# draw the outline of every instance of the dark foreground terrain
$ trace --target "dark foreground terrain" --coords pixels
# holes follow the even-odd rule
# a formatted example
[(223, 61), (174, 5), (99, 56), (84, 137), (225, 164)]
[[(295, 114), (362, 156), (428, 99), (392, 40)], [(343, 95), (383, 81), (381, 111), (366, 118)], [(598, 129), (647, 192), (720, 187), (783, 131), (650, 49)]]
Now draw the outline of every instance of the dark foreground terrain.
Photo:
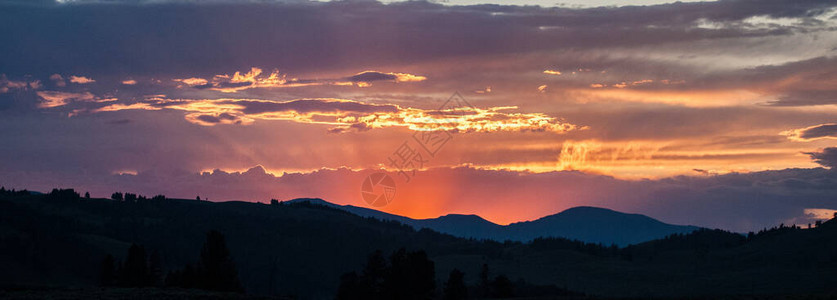
[(288, 299), (290, 298), (278, 297), (258, 296), (245, 294), (235, 293), (216, 292), (193, 289), (159, 288), (48, 288), (19, 287), (15, 288), (8, 288), (0, 292), (0, 298), (5, 299), (123, 299), (160, 299), (164, 300), (185, 299), (205, 299), (209, 300), (220, 299), (247, 300), (274, 299)]
[[(38, 194), (4, 191), (0, 196), (0, 286), (5, 287), (1, 298), (135, 298), (200, 298), (293, 297), (307, 299), (333, 299), (348, 271), (360, 274), (369, 267), (370, 254), (378, 250), (386, 257), (400, 249), (425, 253), (432, 266), (431, 297), (441, 298), (452, 270), (461, 270), (469, 296), (474, 299), (487, 278), (508, 280), (508, 293), (501, 296), (535, 299), (650, 298), (805, 299), (837, 296), (837, 221), (831, 220), (809, 229), (783, 225), (757, 233), (744, 235), (716, 230), (701, 230), (625, 247), (597, 245), (557, 238), (536, 239), (530, 243), (481, 241), (454, 237), (426, 229), (418, 231), (401, 223), (361, 217), (345, 211), (302, 201), (268, 204), (167, 199), (163, 197), (121, 199), (88, 199), (65, 191), (48, 194)], [(223, 233), (246, 295), (165, 288), (162, 277), (158, 287), (140, 289), (100, 288), (102, 259), (110, 254), (122, 262), (132, 244), (142, 245), (149, 252), (157, 253), (162, 275), (195, 261), (210, 229)]]

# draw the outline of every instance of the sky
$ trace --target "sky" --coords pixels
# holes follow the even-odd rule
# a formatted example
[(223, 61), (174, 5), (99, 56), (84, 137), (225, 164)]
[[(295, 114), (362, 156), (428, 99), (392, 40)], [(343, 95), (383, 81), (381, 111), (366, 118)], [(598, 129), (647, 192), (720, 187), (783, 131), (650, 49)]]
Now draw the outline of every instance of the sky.
[[(837, 203), (837, 67), (837, 3), (830, 1), (726, 0), (709, 2), (629, 1), (558, 2), (548, 1), (336, 1), (332, 2), (215, 0), (0, 1), (0, 139), (0, 186), (45, 191), (58, 187), (88, 191), (95, 197), (107, 197), (114, 191), (174, 197), (263, 202), (315, 196), (334, 203), (368, 207), (416, 218), (430, 218), (452, 213), (475, 214), (501, 224), (535, 219), (583, 204), (648, 215), (669, 223), (697, 225), (743, 232), (784, 224), (805, 224), (829, 217)], [(362, 183), (370, 174), (383, 172), (394, 180), (394, 197), (376, 207), (365, 201)], [(379, 196), (384, 186), (376, 184), (372, 193)]]

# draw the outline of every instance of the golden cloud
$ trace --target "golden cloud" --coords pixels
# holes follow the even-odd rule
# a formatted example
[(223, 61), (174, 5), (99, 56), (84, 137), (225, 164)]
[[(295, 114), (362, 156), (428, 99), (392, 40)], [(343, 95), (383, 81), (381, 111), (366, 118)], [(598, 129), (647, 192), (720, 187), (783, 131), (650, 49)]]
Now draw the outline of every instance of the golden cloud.
[(206, 89), (228, 93), (232, 93), (244, 90), (258, 88), (286, 88), (329, 85), (340, 86), (370, 87), (373, 81), (389, 81), (397, 83), (425, 81), (427, 77), (413, 74), (392, 72), (388, 73), (373, 71), (364, 71), (348, 77), (337, 79), (305, 79), (291, 78), (275, 69), (270, 73), (265, 73), (263, 69), (253, 66), (248, 72), (237, 71), (231, 75), (227, 74), (214, 75), (210, 80), (197, 77), (172, 79), (172, 81), (180, 83), (179, 87), (186, 86), (201, 89)]
[(423, 81), (427, 79), (427, 77), (423, 76), (404, 73), (387, 73), (393, 75), (396, 77), (395, 81), (398, 82), (418, 82)]
[(105, 112), (109, 112), (125, 110), (160, 110), (163, 108), (153, 106), (148, 103), (144, 103), (140, 102), (142, 103), (124, 104), (118, 103), (102, 107), (97, 109), (91, 110), (92, 113)]
[(207, 84), (209, 82), (205, 79), (201, 78), (191, 77), (192, 78), (177, 79), (173, 79), (173, 81), (178, 82), (180, 82), (190, 86), (203, 85)]
[(403, 127), (415, 131), (490, 132), (521, 132), (525, 131), (561, 133), (586, 128), (565, 122), (541, 113), (516, 113), (507, 111), (518, 109), (514, 106), (504, 107), (478, 108), (466, 107), (437, 110), (429, 110), (405, 107), (389, 104), (374, 104), (342, 99), (323, 98), (280, 101), (249, 99), (168, 99), (156, 97), (132, 104), (115, 104), (96, 109), (91, 112), (101, 112), (136, 109), (150, 110), (173, 109), (187, 112), (184, 119), (192, 123), (205, 126), (223, 124), (250, 125), (256, 120), (284, 120), (302, 123), (330, 125), (332, 132), (361, 131), (380, 128)]

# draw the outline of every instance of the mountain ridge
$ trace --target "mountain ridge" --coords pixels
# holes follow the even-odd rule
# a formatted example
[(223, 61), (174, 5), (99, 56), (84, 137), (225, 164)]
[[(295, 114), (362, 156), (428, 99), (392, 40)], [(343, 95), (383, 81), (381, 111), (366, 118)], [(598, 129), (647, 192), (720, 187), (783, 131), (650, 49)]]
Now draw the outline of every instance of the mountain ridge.
[(661, 238), (673, 234), (684, 234), (700, 229), (700, 227), (688, 225), (675, 225), (666, 223), (642, 214), (626, 213), (606, 208), (587, 206), (573, 207), (535, 220), (516, 222), (505, 225), (496, 224), (475, 214), (448, 214), (434, 218), (416, 219), (368, 208), (349, 205), (338, 205), (319, 198), (300, 198), (286, 201), (290, 203), (308, 202), (344, 210), (360, 216), (400, 222), (418, 229), (426, 228), (458, 237), (493, 240), (502, 242), (507, 240), (525, 242), (541, 237), (560, 237), (598, 244), (623, 246), (640, 243)]

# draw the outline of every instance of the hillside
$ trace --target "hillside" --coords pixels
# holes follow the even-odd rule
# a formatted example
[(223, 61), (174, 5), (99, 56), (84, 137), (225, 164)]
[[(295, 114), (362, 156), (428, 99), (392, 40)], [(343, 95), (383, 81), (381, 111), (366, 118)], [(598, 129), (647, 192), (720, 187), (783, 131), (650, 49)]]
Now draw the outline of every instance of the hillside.
[[(306, 202), (271, 205), (239, 202), (211, 202), (177, 199), (122, 201), (41, 195), (5, 195), (0, 195), (0, 280), (2, 286), (90, 287), (97, 285), (97, 269), (106, 253), (121, 259), (132, 242), (161, 253), (164, 270), (179, 268), (195, 259), (207, 230), (216, 229), (225, 235), (245, 289), (252, 294), (293, 295), (305, 299), (332, 299), (343, 272), (361, 270), (368, 255), (378, 249), (388, 254), (402, 247), (412, 250), (424, 250), (434, 263), (438, 289), (454, 267), (463, 270), (467, 284), (476, 284), (482, 264), (490, 265), (492, 276), (502, 274), (513, 280), (522, 279), (532, 284), (553, 285), (571, 290), (604, 297), (685, 297), (758, 294), (807, 295), (837, 295), (833, 282), (837, 275), (837, 224), (833, 219), (814, 229), (779, 228), (747, 237), (728, 232), (701, 230), (688, 234), (679, 234), (625, 248), (599, 246), (557, 238), (537, 239), (530, 243), (478, 241), (459, 238), (429, 230), (416, 230), (400, 223), (363, 217), (338, 209)], [(463, 216), (469, 223), (473, 217)]]

